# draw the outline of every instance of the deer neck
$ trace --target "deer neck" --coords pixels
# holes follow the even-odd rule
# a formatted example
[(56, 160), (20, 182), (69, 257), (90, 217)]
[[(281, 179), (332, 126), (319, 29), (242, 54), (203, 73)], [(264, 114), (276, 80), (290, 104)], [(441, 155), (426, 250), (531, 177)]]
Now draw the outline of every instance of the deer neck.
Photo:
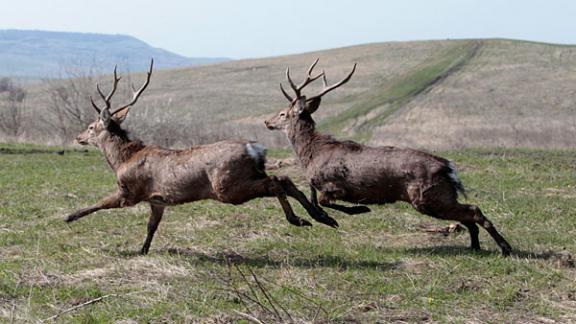
[(298, 158), (301, 165), (306, 168), (315, 156), (317, 150), (318, 142), (323, 136), (316, 131), (315, 127), (315, 123), (310, 116), (302, 116), (290, 125), (287, 134), (292, 147)]
[(127, 136), (111, 133), (107, 133), (104, 137), (99, 146), (103, 153), (109, 165), (115, 172), (137, 152), (141, 150), (144, 146), (139, 140), (130, 140)]

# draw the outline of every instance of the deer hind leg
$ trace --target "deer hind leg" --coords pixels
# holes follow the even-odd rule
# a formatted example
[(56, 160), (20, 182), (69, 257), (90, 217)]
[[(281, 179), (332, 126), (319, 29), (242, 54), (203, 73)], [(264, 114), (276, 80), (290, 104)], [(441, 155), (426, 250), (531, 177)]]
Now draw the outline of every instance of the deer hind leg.
[(457, 203), (455, 207), (448, 211), (439, 213), (442, 218), (446, 216), (450, 219), (458, 220), (468, 228), (471, 236), (471, 249), (480, 249), (480, 246), (478, 238), (478, 229), (477, 224), (486, 230), (494, 240), (500, 248), (503, 256), (509, 256), (511, 252), (511, 247), (507, 241), (502, 237), (490, 220), (488, 220), (477, 206), (473, 205), (461, 204)]
[(153, 238), (155, 233), (162, 218), (165, 208), (164, 206), (150, 204), (150, 208), (151, 208), (148, 222), (147, 227), (147, 236), (141, 250), (141, 254), (144, 255), (148, 254), (149, 249)]
[(217, 194), (217, 201), (238, 205), (253, 199), (263, 197), (276, 197), (279, 201), (289, 223), (298, 226), (312, 226), (309, 222), (295, 215), (287, 199), (286, 193), (281, 184), (276, 177), (263, 174), (259, 175), (228, 182), (230, 183), (220, 183), (214, 190)]
[(509, 256), (511, 252), (511, 247), (508, 242), (504, 239), (496, 229), (492, 223), (486, 218), (478, 207), (474, 205), (461, 205), (469, 210), (469, 211), (473, 216), (474, 221), (486, 230), (496, 242), (501, 249), (503, 256)]
[(507, 241), (501, 236), (494, 226), (491, 221), (488, 220), (477, 206), (473, 205), (460, 204), (456, 202), (454, 206), (429, 206), (428, 208), (421, 206), (415, 209), (421, 212), (437, 218), (451, 220), (459, 221), (468, 228), (471, 240), (471, 248), (475, 250), (480, 250), (480, 245), (478, 236), (479, 232), (477, 224), (486, 230), (501, 249), (503, 256), (509, 256), (511, 252), (511, 247)]
[(278, 183), (282, 188), (285, 193), (289, 196), (297, 200), (306, 210), (311, 217), (315, 220), (319, 222), (335, 228), (339, 226), (336, 220), (331, 217), (321, 208), (316, 204), (311, 203), (304, 194), (304, 193), (299, 190), (289, 178), (284, 176), (278, 177), (271, 177), (273, 181)]
[(318, 201), (316, 189), (310, 184), (311, 196), (311, 202), (315, 207), (319, 208), (318, 202), (321, 206), (339, 211), (345, 213), (349, 215), (355, 215), (363, 213), (371, 212), (370, 208), (366, 206), (348, 206), (336, 204), (332, 203), (325, 195), (321, 193), (319, 203)]
[(230, 191), (220, 197), (219, 201), (235, 204), (240, 204), (249, 200), (260, 197), (276, 197), (280, 203), (284, 212), (289, 223), (296, 226), (313, 226), (307, 221), (297, 216), (292, 209), (286, 195), (286, 191), (282, 186), (281, 182), (274, 176), (265, 176), (254, 179), (250, 179), (249, 182), (243, 184), (241, 188), (237, 186)]
[(105, 198), (93, 205), (79, 210), (67, 216), (65, 220), (67, 222), (72, 222), (97, 211), (104, 209), (121, 208), (126, 206), (133, 205), (127, 203), (121, 192), (116, 192), (116, 193)]
[(480, 250), (479, 233), (479, 229), (475, 222), (467, 221), (462, 221), (461, 223), (468, 228), (468, 230), (470, 234), (471, 244), (470, 248), (473, 250)]
[(268, 196), (276, 196), (279, 201), (289, 223), (296, 226), (311, 226), (311, 223), (297, 216), (293, 211), (292, 207), (291, 207), (287, 198), (286, 193), (281, 183), (275, 176), (270, 176), (265, 178), (263, 183)]
[(510, 255), (511, 248), (507, 241), (500, 235), (492, 223), (486, 218), (478, 207), (474, 205), (461, 204), (456, 201), (457, 197), (451, 186), (447, 184), (440, 183), (436, 186), (432, 187), (428, 187), (428, 190), (422, 190), (420, 186), (413, 186), (409, 191), (410, 202), (417, 211), (437, 218), (458, 221), (468, 228), (471, 240), (471, 248), (476, 250), (480, 249), (480, 245), (478, 236), (479, 232), (478, 225), (484, 228), (492, 237), (501, 249), (503, 257)]

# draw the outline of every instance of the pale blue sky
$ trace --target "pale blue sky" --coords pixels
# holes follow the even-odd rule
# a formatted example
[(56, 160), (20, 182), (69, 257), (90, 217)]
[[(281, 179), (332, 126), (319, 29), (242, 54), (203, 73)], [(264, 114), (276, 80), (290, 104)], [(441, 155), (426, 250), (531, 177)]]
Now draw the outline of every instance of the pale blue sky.
[(5, 0), (0, 9), (0, 29), (32, 29), (122, 34), (135, 36), (154, 46), (164, 48), (186, 56), (222, 56), (239, 58), (273, 56), (373, 42), (432, 39), (501, 37), (560, 43), (576, 43), (576, 0), (418, 0), (374, 1), (307, 0), (281, 1), (267, 0), (209, 1), (181, 0)]

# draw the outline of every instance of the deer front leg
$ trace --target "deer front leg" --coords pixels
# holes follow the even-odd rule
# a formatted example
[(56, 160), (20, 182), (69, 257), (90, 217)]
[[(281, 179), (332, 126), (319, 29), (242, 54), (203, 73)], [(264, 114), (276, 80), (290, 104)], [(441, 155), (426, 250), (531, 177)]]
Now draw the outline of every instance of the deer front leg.
[(116, 192), (116, 193), (112, 195), (105, 198), (94, 205), (79, 210), (73, 213), (66, 217), (65, 222), (72, 222), (99, 210), (105, 209), (118, 208), (124, 207), (124, 199), (120, 192)]
[(148, 232), (146, 239), (141, 250), (141, 254), (144, 255), (148, 254), (149, 249), (153, 238), (155, 233), (162, 218), (165, 208), (164, 206), (150, 204), (151, 209), (147, 227)]
[[(370, 212), (370, 208), (366, 206), (350, 206), (352, 207), (342, 205), (334, 204), (325, 199), (321, 196), (320, 203), (323, 207), (331, 208), (332, 209), (343, 212), (349, 215), (353, 215)], [(311, 203), (318, 207), (318, 202), (316, 189), (310, 184), (311, 196)]]

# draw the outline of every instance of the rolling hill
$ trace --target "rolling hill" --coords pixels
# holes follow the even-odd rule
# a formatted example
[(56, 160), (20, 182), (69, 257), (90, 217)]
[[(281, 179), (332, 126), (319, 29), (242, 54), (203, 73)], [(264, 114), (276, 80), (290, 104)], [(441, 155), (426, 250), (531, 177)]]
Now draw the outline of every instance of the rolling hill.
[[(576, 132), (576, 118), (574, 112), (576, 93), (576, 47), (511, 40), (488, 40), (453, 40), (377, 43), (288, 56), (227, 62), (213, 65), (157, 71), (148, 90), (127, 121), (127, 125), (135, 135), (146, 141), (177, 146), (235, 137), (257, 139), (269, 145), (284, 146), (288, 143), (281, 133), (268, 131), (263, 125), (263, 119), (287, 104), (278, 87), (278, 82), (285, 82), (284, 70), (288, 65), (296, 79), (300, 78), (309, 64), (316, 58), (320, 58), (319, 69), (325, 69), (329, 80), (341, 79), (357, 61), (357, 72), (348, 84), (326, 96), (315, 116), (320, 128), (343, 138), (352, 138), (371, 144), (418, 147), (432, 150), (471, 147), (526, 147), (571, 148)], [(37, 106), (41, 107), (43, 102), (41, 89), (37, 89)], [(307, 92), (312, 93), (321, 85), (312, 83)], [(133, 80), (140, 80), (142, 76), (134, 75)]]
[(219, 62), (227, 59), (219, 58), (188, 58), (159, 48), (155, 48), (136, 38), (124, 35), (113, 35), (78, 33), (23, 30), (0, 30), (0, 76), (24, 77), (29, 78), (60, 77), (67, 69), (86, 69), (117, 64), (121, 65), (125, 71), (142, 71), (147, 68), (150, 57), (155, 57), (158, 68), (188, 66)]

